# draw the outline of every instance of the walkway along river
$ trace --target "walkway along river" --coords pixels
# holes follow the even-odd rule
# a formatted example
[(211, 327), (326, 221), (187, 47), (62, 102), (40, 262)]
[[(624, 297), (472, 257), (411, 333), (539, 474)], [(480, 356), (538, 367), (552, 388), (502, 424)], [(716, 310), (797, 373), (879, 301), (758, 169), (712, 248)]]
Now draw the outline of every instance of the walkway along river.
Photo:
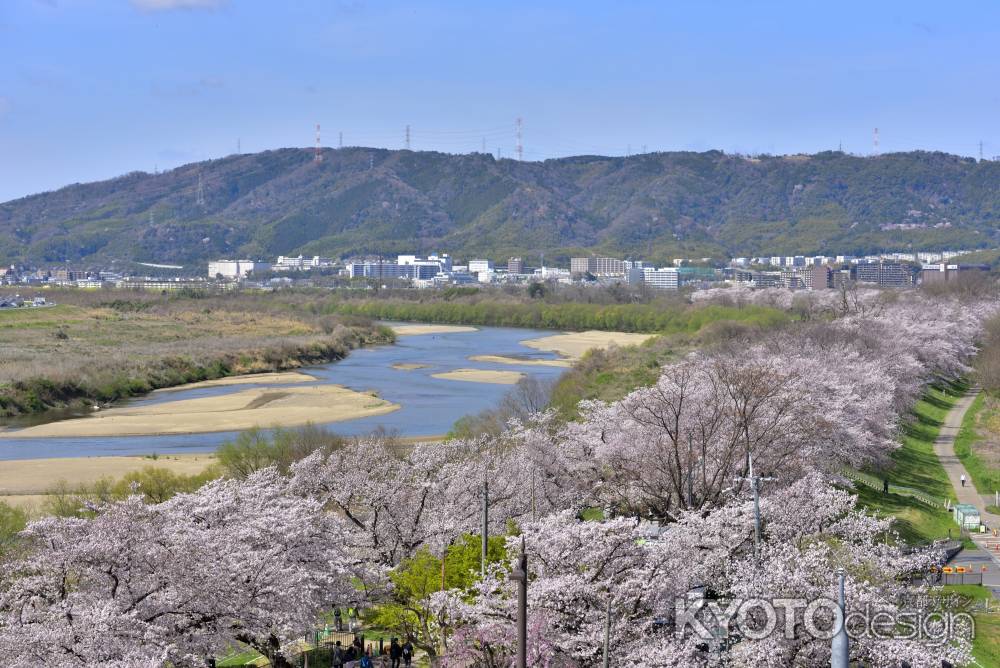
[[(374, 391), (383, 399), (401, 406), (399, 410), (387, 414), (332, 423), (329, 429), (344, 434), (364, 434), (380, 426), (406, 437), (434, 436), (446, 433), (461, 416), (496, 406), (511, 385), (438, 378), (433, 375), (461, 369), (479, 369), (518, 372), (541, 379), (556, 379), (565, 368), (533, 364), (519, 365), (469, 360), (471, 356), (487, 355), (510, 356), (527, 360), (556, 359), (556, 355), (523, 346), (520, 341), (552, 335), (551, 331), (483, 327), (473, 331), (399, 336), (396, 344), (355, 350), (343, 361), (303, 370), (317, 380), (299, 386), (336, 384), (358, 391)], [(171, 454), (214, 451), (219, 445), (235, 436), (235, 431), (175, 435), (74, 438), (18, 438), (15, 432), (0, 440), (0, 460), (119, 455)], [(161, 391), (126, 403), (130, 407), (239, 392), (254, 387), (268, 387), (267, 383)]]

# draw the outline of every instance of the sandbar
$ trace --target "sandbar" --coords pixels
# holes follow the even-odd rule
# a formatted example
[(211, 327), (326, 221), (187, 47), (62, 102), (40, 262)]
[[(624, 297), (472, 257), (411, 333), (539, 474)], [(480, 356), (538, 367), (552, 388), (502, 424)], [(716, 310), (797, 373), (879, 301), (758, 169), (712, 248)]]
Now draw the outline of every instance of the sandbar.
[[(200, 454), (160, 455), (155, 458), (148, 456), (111, 456), (9, 460), (0, 462), (0, 500), (15, 501), (7, 495), (25, 496), (44, 495), (58, 480), (66, 480), (72, 489), (82, 484), (90, 484), (104, 477), (119, 478), (126, 474), (150, 466), (167, 469), (178, 474), (192, 475), (200, 473), (216, 461), (213, 453)], [(19, 499), (24, 501), (33, 499)]]
[(425, 368), (427, 368), (431, 365), (416, 363), (396, 363), (391, 365), (394, 369), (407, 371), (411, 370), (415, 370)]
[(249, 389), (225, 395), (164, 402), (152, 405), (112, 408), (90, 416), (0, 432), (0, 438), (25, 438), (131, 436), (238, 431), (256, 427), (299, 426), (311, 423), (326, 423), (384, 414), (397, 410), (399, 406), (367, 393), (357, 392), (337, 385)]
[(525, 376), (522, 373), (513, 371), (504, 371), (462, 368), (451, 371), (433, 374), (432, 377), (449, 380), (483, 383), (512, 385), (515, 384)]
[(452, 325), (428, 324), (414, 324), (410, 325), (400, 325), (392, 326), (392, 329), (395, 334), (400, 336), (434, 334), (474, 332), (479, 330), (476, 327)]
[(471, 361), (487, 362), (514, 365), (537, 366), (571, 367), (572, 363), (568, 360), (562, 359), (546, 359), (520, 358), (511, 356), (489, 355), (474, 355), (467, 358)]
[(289, 384), (316, 381), (315, 377), (302, 372), (296, 371), (292, 372), (271, 372), (234, 376), (202, 381), (156, 390), (156, 392), (168, 392), (208, 387), (225, 386), (249, 384)]
[(582, 332), (572, 332), (521, 341), (520, 344), (540, 350), (556, 352), (570, 359), (577, 359), (590, 349), (611, 347), (612, 345), (623, 346), (639, 345), (657, 335), (651, 334), (626, 333), (594, 330), (589, 330)]

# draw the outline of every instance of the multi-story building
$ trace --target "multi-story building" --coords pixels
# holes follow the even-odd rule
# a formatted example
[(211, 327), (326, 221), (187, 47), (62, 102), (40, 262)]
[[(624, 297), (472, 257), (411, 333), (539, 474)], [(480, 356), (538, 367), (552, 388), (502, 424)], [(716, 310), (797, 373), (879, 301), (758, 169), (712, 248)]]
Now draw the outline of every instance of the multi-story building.
[(630, 269), (637, 268), (645, 268), (642, 261), (622, 260), (617, 258), (603, 257), (593, 257), (585, 258), (571, 258), (570, 270), (572, 274), (580, 275), (589, 273), (595, 276), (625, 276)]
[(869, 261), (867, 262), (859, 262), (856, 267), (855, 277), (858, 282), (876, 284), (882, 287), (905, 287), (912, 284), (912, 276), (908, 267), (898, 262), (882, 261)]
[(508, 273), (513, 274), (524, 274), (524, 266), (522, 258), (518, 257), (509, 257), (507, 265), (507, 269)]
[(288, 271), (304, 271), (308, 270), (333, 267), (334, 263), (332, 259), (319, 256), (313, 256), (310, 258), (300, 255), (296, 257), (286, 256), (278, 256), (277, 260), (271, 267), (272, 270), (277, 272)]
[(596, 269), (596, 262), (593, 262), (596, 258), (578, 257), (573, 257), (570, 262), (570, 270), (571, 274), (581, 275), (588, 273), (593, 273), (592, 269)]
[(812, 290), (825, 289), (832, 287), (832, 271), (830, 267), (824, 264), (814, 264), (803, 274), (807, 286)]
[(984, 272), (989, 271), (989, 265), (964, 265), (940, 263), (938, 264), (927, 264), (923, 265), (920, 273), (920, 279), (922, 284), (929, 284), (942, 283), (957, 280), (960, 276), (972, 273)]
[(675, 290), (679, 289), (679, 276), (677, 268), (671, 267), (669, 268), (658, 268), (660, 269), (646, 268), (642, 269), (643, 283), (654, 289)]
[(51, 279), (59, 281), (75, 281), (82, 280), (87, 278), (87, 274), (83, 271), (64, 269), (58, 269), (52, 272)]
[(269, 271), (271, 267), (270, 263), (247, 260), (219, 260), (208, 263), (208, 276), (211, 278), (235, 279), (244, 278), (254, 273)]
[(469, 273), (487, 273), (493, 271), (493, 265), (492, 261), (484, 259), (473, 259), (468, 261), (468, 269)]

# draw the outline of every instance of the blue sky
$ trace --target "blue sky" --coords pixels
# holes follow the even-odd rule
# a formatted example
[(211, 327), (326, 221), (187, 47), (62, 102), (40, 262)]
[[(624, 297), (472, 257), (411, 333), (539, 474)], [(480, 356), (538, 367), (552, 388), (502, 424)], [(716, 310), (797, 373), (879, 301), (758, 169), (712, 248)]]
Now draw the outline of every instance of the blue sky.
[(342, 130), (345, 144), (402, 148), (406, 124), (412, 127), (412, 148), (464, 152), (482, 149), (513, 156), (515, 117), (524, 117), (525, 160), (586, 153), (623, 154), (629, 149), (790, 153), (837, 149), (870, 154), (874, 127), (879, 127), (882, 152), (922, 148), (977, 156), (980, 139), (987, 157), (1000, 154), (1000, 3), (990, 2), (591, 2), (382, 2), (359, 0), (0, 0), (0, 201), (77, 182), (106, 178), (134, 170), (150, 171), (234, 153), (239, 140), (244, 152), (314, 143), (314, 123), (322, 124), (324, 146), (335, 146)]

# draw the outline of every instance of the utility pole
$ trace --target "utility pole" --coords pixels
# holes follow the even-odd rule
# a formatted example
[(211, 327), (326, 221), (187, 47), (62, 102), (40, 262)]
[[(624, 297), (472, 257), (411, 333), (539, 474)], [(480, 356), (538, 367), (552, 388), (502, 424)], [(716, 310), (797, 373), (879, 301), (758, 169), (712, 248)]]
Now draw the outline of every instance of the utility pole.
[(484, 479), (482, 491), (482, 525), (481, 536), (482, 540), (481, 555), (481, 576), (484, 580), (486, 576), (489, 531), (488, 518), (489, 495), (488, 488), (488, 482)]
[(840, 625), (831, 641), (831, 668), (849, 668), (849, 657), (850, 653), (849, 648), (850, 643), (846, 630), (846, 608), (845, 585), (845, 571), (841, 568), (836, 571), (839, 581), (839, 603), (840, 617), (839, 621)]
[(774, 481), (778, 478), (770, 477), (760, 477), (754, 473), (752, 458), (752, 454), (748, 451), (747, 456), (748, 470), (748, 474), (747, 478), (739, 478), (736, 480), (744, 480), (749, 479), (751, 486), (751, 491), (753, 496), (755, 529), (754, 534), (754, 553), (755, 557), (759, 554), (760, 544), (762, 540), (762, 526), (759, 501), (759, 483), (762, 481)]
[(527, 622), (527, 596), (528, 574), (528, 562), (524, 544), (524, 539), (522, 535), (521, 552), (517, 567), (510, 574), (509, 578), (517, 583), (518, 591), (517, 614), (517, 648), (514, 668), (527, 668), (526, 657)]

